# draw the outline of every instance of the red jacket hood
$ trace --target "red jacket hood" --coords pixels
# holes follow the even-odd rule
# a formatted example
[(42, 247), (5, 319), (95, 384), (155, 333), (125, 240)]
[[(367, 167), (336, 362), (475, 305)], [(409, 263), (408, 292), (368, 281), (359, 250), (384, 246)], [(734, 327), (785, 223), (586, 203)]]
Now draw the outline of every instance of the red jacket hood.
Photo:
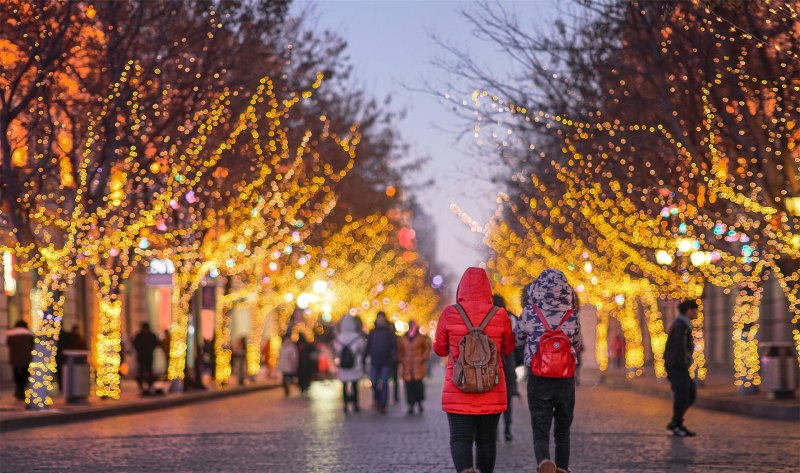
[(462, 304), (465, 302), (478, 302), (492, 304), (492, 292), (488, 276), (485, 270), (475, 267), (470, 267), (464, 273), (459, 284), (457, 292), (457, 303)]

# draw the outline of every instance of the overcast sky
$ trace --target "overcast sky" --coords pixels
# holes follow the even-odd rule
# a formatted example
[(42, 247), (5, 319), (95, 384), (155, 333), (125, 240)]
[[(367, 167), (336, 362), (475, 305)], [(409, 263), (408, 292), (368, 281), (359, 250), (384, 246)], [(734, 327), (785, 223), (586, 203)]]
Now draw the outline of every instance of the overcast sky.
[[(455, 133), (449, 131), (465, 124), (450, 111), (446, 110), (434, 96), (410, 90), (422, 87), (425, 81), (442, 85), (441, 93), (452, 92), (447, 86), (458, 81), (431, 63), (434, 58), (446, 57), (446, 53), (429, 36), (433, 33), (452, 44), (465, 48), (482, 63), (498, 70), (507, 70), (507, 62), (497, 51), (495, 46), (483, 42), (473, 36), (470, 26), (459, 11), (475, 7), (472, 2), (450, 1), (385, 1), (318, 0), (311, 2), (315, 7), (320, 27), (336, 31), (349, 42), (348, 51), (354, 65), (358, 83), (366, 87), (367, 91), (380, 98), (390, 94), (394, 96), (394, 106), (407, 110), (407, 118), (399, 124), (403, 138), (412, 145), (412, 156), (430, 156), (430, 160), (413, 180), (420, 182), (433, 178), (433, 186), (417, 193), (418, 199), (437, 222), (437, 240), (438, 259), (459, 276), (467, 266), (477, 265), (486, 259), (481, 237), (474, 234), (450, 211), (450, 203), (454, 202), (481, 222), (485, 221), (495, 208), (496, 195), (500, 189), (486, 181), (488, 167), (479, 160), (492, 160), (492, 156), (476, 157), (469, 136), (457, 142)], [(502, 3), (518, 13), (533, 28), (543, 28), (558, 13), (551, 0), (528, 0)], [(301, 8), (310, 3), (301, 1), (295, 8)]]

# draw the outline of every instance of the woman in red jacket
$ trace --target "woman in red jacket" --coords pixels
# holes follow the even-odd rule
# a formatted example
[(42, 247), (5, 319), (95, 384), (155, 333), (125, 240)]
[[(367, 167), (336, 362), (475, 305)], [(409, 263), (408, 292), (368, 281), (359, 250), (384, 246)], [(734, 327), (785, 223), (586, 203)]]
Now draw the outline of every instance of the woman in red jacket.
[[(462, 472), (475, 467), (482, 473), (490, 473), (494, 470), (497, 426), (500, 414), (507, 409), (506, 387), (502, 366), (502, 357), (514, 351), (514, 340), (508, 315), (504, 309), (497, 310), (484, 331), (497, 345), (499, 382), (492, 390), (481, 393), (464, 393), (452, 383), (453, 363), (459, 356), (459, 342), (467, 333), (467, 327), (454, 305), (446, 308), (441, 314), (436, 331), (434, 351), (438, 356), (449, 357), (442, 397), (442, 406), (447, 415), (450, 428), (450, 438), (451, 454), (457, 471)], [(462, 306), (473, 326), (478, 327), (493, 307), (491, 287), (486, 273), (482, 268), (467, 268), (460, 282), (457, 293), (457, 303)], [(476, 446), (476, 457), (473, 463), (473, 442)]]

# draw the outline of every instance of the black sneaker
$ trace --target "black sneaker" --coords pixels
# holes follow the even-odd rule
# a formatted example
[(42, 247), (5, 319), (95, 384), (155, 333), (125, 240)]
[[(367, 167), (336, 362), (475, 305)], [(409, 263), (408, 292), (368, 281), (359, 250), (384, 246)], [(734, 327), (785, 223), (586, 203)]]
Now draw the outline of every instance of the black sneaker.
[(673, 435), (677, 437), (693, 437), (697, 434), (687, 429), (683, 426), (679, 426), (673, 429)]
[(676, 424), (672, 421), (670, 421), (668, 425), (666, 427), (667, 430), (672, 431), (679, 425)]
[(513, 439), (512, 433), (509, 431), (505, 431), (504, 437), (506, 442), (511, 442)]

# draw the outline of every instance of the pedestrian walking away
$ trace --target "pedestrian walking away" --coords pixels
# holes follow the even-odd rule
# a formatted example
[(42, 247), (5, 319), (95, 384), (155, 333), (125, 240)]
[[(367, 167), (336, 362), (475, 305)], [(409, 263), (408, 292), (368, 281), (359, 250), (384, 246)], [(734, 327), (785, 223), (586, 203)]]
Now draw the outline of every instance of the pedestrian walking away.
[[(473, 267), (466, 270), (457, 289), (457, 303), (444, 309), (438, 321), (433, 350), (437, 355), (448, 358), (442, 397), (442, 408), (447, 414), (450, 432), (450, 447), (452, 459), (457, 472), (469, 471), (474, 468), (483, 473), (493, 473), (496, 456), (496, 440), (499, 417), (507, 408), (507, 397), (505, 379), (502, 364), (502, 356), (510, 355), (514, 349), (514, 341), (509, 318), (505, 310), (493, 306), (491, 289), (488, 276), (483, 269)], [(473, 459), (473, 445), (476, 452)]]
[(315, 361), (316, 351), (314, 345), (310, 343), (303, 332), (298, 332), (297, 348), (298, 358), (297, 375), (300, 392), (304, 395), (308, 393), (314, 373), (316, 369), (316, 365)]
[(342, 318), (339, 324), (338, 333), (334, 342), (334, 348), (338, 362), (338, 376), (343, 388), (344, 412), (347, 413), (350, 405), (355, 412), (360, 412), (359, 399), (359, 381), (363, 374), (363, 358), (366, 346), (366, 342), (360, 330), (361, 324), (357, 317), (346, 314)]
[(157, 337), (150, 329), (149, 323), (141, 323), (140, 331), (136, 335), (133, 342), (136, 351), (138, 367), (137, 380), (142, 396), (146, 396), (152, 394), (154, 378), (153, 374), (154, 350), (161, 345)]
[(288, 334), (284, 336), (279, 353), (278, 368), (282, 374), (282, 384), (285, 396), (288, 397), (290, 393), (290, 386), (297, 375), (299, 359), (297, 345), (291, 340), (291, 336)]
[(63, 392), (63, 375), (64, 357), (63, 353), (67, 350), (81, 350), (85, 349), (85, 344), (81, 336), (77, 325), (73, 325), (70, 331), (63, 330), (60, 335), (56, 347), (56, 354), (55, 358), (57, 375), (56, 380), (60, 388)]
[(6, 332), (6, 342), (9, 352), (9, 361), (13, 371), (13, 377), (15, 385), (14, 397), (19, 400), (25, 400), (25, 390), (27, 385), (29, 374), (29, 366), (32, 359), (32, 355), (34, 344), (34, 334), (28, 327), (27, 322), (20, 320), (15, 323), (14, 327)]
[(625, 342), (624, 338), (621, 334), (617, 334), (614, 338), (612, 344), (612, 358), (614, 361), (615, 367), (619, 369), (623, 368), (625, 365)]
[(400, 339), (398, 343), (398, 356), (400, 372), (404, 382), (408, 407), (407, 415), (413, 414), (415, 405), (418, 406), (419, 413), (423, 413), (424, 389), (424, 380), (426, 373), (426, 362), (431, 352), (431, 348), (428, 338), (420, 333), (417, 323), (412, 320), (409, 324), (409, 329)]
[(694, 347), (692, 332), (692, 320), (697, 317), (698, 304), (692, 300), (685, 300), (678, 305), (679, 314), (670, 327), (664, 353), (664, 361), (674, 398), (672, 418), (667, 427), (677, 438), (697, 435), (684, 426), (684, 416), (689, 407), (695, 403), (697, 392), (696, 385), (690, 374), (690, 368), (692, 364)]
[[(517, 350), (515, 347), (515, 351), (510, 354), (503, 357), (503, 369), (505, 377), (507, 398), (507, 408), (503, 413), (504, 437), (506, 441), (512, 441), (513, 439), (511, 428), (513, 416), (513, 397), (519, 396), (516, 368), (518, 366), (517, 361)], [(507, 310), (506, 305), (505, 299), (499, 295), (493, 295), (493, 302), (496, 307), (506, 308), (513, 332), (517, 323), (517, 317)]]
[[(533, 433), (534, 449), (539, 473), (569, 472), (570, 448), (570, 434), (575, 401), (575, 372), (580, 341), (580, 325), (577, 310), (577, 295), (561, 271), (548, 268), (523, 290), (522, 302), (523, 312), (515, 330), (516, 342), (525, 347), (524, 362), (528, 370), (527, 392)], [(555, 463), (550, 458), (550, 433), (552, 427), (555, 446)]]
[(389, 394), (388, 381), (392, 364), (397, 363), (397, 344), (396, 337), (383, 311), (377, 313), (374, 329), (369, 333), (364, 359), (369, 358), (370, 362), (370, 376), (372, 384), (374, 405), (379, 412), (385, 413)]

